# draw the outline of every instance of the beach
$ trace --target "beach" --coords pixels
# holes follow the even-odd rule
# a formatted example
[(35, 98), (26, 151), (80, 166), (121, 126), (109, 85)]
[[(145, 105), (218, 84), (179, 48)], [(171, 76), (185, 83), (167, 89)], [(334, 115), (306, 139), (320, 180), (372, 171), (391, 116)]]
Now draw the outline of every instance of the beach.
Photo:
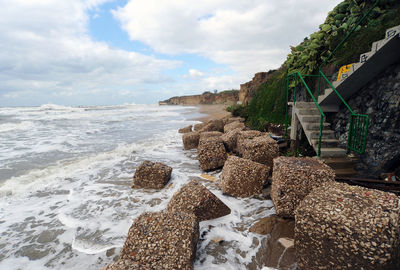
[[(200, 169), (195, 150), (184, 151), (181, 136), (176, 130), (188, 125), (199, 123), (196, 119), (205, 117), (204, 113), (225, 114), (221, 106), (184, 107), (180, 106), (129, 105), (94, 107), (66, 107), (54, 105), (47, 105), (40, 107), (3, 108), (0, 112), (0, 176), (0, 227), (2, 242), (0, 246), (0, 269), (99, 269), (116, 260), (126, 238), (128, 230), (135, 218), (145, 212), (155, 212), (164, 210), (173, 194), (192, 179), (197, 179), (232, 210), (231, 214), (214, 220), (200, 222), (200, 237), (194, 263), (194, 269), (261, 269), (263, 262), (260, 253), (267, 242), (268, 237), (251, 233), (247, 229), (259, 219), (275, 213), (271, 202), (263, 197), (245, 198), (236, 198), (224, 195), (214, 182), (200, 177), (204, 172)], [(134, 170), (144, 159), (164, 163), (173, 168), (171, 180), (163, 190), (133, 190), (131, 186)], [(208, 174), (218, 179), (221, 170), (217, 170)]]

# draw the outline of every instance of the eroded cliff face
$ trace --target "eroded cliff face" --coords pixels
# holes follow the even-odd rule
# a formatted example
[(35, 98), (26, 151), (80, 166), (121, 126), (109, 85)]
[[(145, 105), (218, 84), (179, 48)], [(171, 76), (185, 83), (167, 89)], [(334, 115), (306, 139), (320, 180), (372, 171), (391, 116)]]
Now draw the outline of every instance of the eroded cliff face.
[(238, 90), (234, 91), (230, 91), (218, 93), (214, 93), (206, 92), (200, 95), (182, 96), (178, 96), (159, 102), (160, 105), (183, 105), (214, 104), (224, 104), (228, 106), (231, 105), (236, 104), (239, 99), (238, 96)]
[(239, 97), (239, 101), (243, 104), (248, 104), (254, 95), (259, 86), (264, 83), (268, 81), (268, 79), (272, 76), (273, 72), (260, 72), (255, 74), (252, 80), (246, 83), (240, 85)]

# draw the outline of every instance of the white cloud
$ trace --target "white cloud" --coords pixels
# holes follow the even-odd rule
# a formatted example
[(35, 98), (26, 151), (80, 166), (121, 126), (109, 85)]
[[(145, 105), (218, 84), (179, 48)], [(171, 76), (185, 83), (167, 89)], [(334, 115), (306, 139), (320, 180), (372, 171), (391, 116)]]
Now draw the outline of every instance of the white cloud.
[(300, 1), (286, 0), (277, 1), (269, 0), (205, 0), (201, 1), (191, 0), (129, 0), (127, 5), (115, 11), (114, 16), (119, 19), (123, 27), (129, 35), (131, 40), (136, 40), (146, 43), (156, 51), (169, 54), (192, 53), (199, 54), (209, 58), (218, 63), (228, 65), (235, 73), (232, 77), (233, 81), (238, 84), (250, 79), (254, 73), (280, 67), (289, 52), (289, 45), (296, 45), (307, 36), (318, 29), (318, 25), (323, 23), (328, 11), (342, 0), (337, 0), (328, 2), (317, 0), (304, 0)]
[(195, 78), (200, 78), (204, 76), (204, 73), (198, 70), (194, 69), (190, 69), (189, 72), (189, 76), (192, 78), (197, 79)]
[[(59, 96), (75, 97), (74, 103), (90, 103), (92, 100), (81, 100), (85, 95), (89, 96), (94, 89), (112, 92), (120, 88), (139, 87), (143, 88), (147, 85), (162, 83), (168, 79), (161, 73), (165, 70), (176, 67), (181, 62), (161, 60), (154, 57), (110, 47), (105, 43), (92, 41), (87, 31), (88, 18), (87, 9), (95, 8), (108, 0), (91, 0), (87, 1), (71, 0), (18, 0), (8, 1), (0, 0), (0, 6), (7, 7), (0, 9), (0, 91), (0, 101), (4, 105), (7, 99), (14, 99), (13, 103), (18, 104), (17, 97), (21, 100), (21, 96), (27, 99), (30, 92), (31, 104), (40, 104), (39, 99), (59, 92)], [(16, 93), (26, 93), (20, 96)]]

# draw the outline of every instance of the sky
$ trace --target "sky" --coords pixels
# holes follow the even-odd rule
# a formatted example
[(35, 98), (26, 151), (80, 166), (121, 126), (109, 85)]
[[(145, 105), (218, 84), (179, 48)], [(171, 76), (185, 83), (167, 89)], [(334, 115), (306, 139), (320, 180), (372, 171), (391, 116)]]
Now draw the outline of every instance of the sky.
[(341, 1), (337, 0), (324, 1), (316, 0), (114, 0), (0, 0), (0, 106), (38, 106), (51, 103), (68, 106), (128, 104), (153, 104), (173, 96), (199, 94), (205, 91), (239, 89), (241, 84), (251, 80), (255, 73), (279, 68), (285, 60), (291, 45), (295, 46), (312, 33), (318, 30), (318, 26), (324, 22), (328, 12)]

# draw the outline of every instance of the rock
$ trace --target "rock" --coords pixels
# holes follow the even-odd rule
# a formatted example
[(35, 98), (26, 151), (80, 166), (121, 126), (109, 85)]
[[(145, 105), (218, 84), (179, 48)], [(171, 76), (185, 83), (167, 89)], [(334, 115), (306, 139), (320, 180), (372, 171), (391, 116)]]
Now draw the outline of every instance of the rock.
[(187, 133), (192, 132), (192, 127), (194, 126), (191, 125), (186, 127), (185, 127), (178, 130), (179, 133)]
[(223, 134), (221, 137), (226, 148), (228, 152), (235, 152), (237, 147), (237, 140), (239, 133), (240, 135), (241, 130), (242, 129), (238, 128)]
[(295, 251), (294, 247), (285, 248), (281, 243), (289, 244), (289, 241), (286, 242), (282, 239), (294, 239), (294, 230), (295, 224), (293, 219), (286, 219), (273, 215), (260, 220), (251, 227), (249, 231), (252, 232), (262, 234), (268, 234), (270, 236), (261, 241), (261, 246), (256, 255), (256, 259), (259, 265), (262, 265), (279, 269), (297, 269), (292, 267), (294, 267), (296, 262)]
[(259, 194), (261, 193), (263, 186), (269, 174), (270, 168), (268, 166), (234, 156), (230, 156), (226, 162), (221, 174), (220, 179), (218, 185), (224, 193), (235, 196), (242, 197), (247, 197)]
[(230, 123), (224, 126), (224, 133), (226, 133), (235, 129), (239, 129), (243, 130), (245, 127), (244, 123), (237, 121)]
[(328, 166), (322, 162), (316, 159), (310, 158), (282, 157), (275, 158), (273, 162), (273, 167), (271, 191), (271, 197), (275, 207), (276, 213), (280, 216), (294, 218), (294, 211), (298, 204), (309, 194), (312, 189), (321, 185), (323, 182), (334, 181), (335, 177), (334, 171)]
[(299, 269), (305, 269), (309, 270), (318, 269), (400, 269), (399, 223), (400, 213), (400, 202), (399, 197), (391, 193), (335, 182), (325, 182), (319, 187), (313, 190), (299, 205), (295, 211), (295, 243)]
[(216, 131), (212, 131), (208, 132), (201, 132), (200, 135), (200, 140), (198, 141), (202, 141), (201, 140), (213, 137), (220, 137), (224, 134), (222, 132)]
[(195, 131), (199, 131), (207, 124), (205, 123), (197, 123), (199, 124), (195, 124), (193, 130)]
[(223, 120), (224, 124), (225, 125), (229, 124), (233, 122), (243, 122), (244, 124), (245, 120), (246, 119), (239, 117), (233, 117), (227, 116), (229, 117), (225, 117), (221, 120)]
[(187, 133), (183, 134), (182, 139), (184, 147), (185, 150), (196, 149), (198, 146), (200, 137), (200, 133), (198, 132), (189, 132), (191, 133)]
[(224, 130), (224, 124), (222, 119), (215, 119), (217, 120), (213, 120), (209, 121), (204, 127), (200, 129), (200, 132), (216, 131), (223, 132)]
[(218, 218), (230, 214), (231, 210), (217, 197), (206, 188), (202, 184), (195, 180), (192, 180), (187, 184), (182, 187), (179, 191), (174, 194), (169, 203), (166, 210), (170, 212), (185, 212), (194, 214), (198, 219), (200, 221), (208, 220)]
[(139, 270), (144, 268), (141, 268), (139, 263), (128, 259), (126, 260), (120, 260), (105, 267), (100, 269), (101, 270)]
[(276, 240), (282, 237), (294, 238), (294, 230), (295, 224), (293, 219), (287, 219), (279, 217), (275, 215), (273, 215), (261, 219), (251, 226), (249, 230), (250, 232), (257, 233), (263, 235), (271, 234), (271, 237)]
[(289, 238), (283, 237), (285, 238), (279, 238), (278, 241), (282, 246), (286, 249), (294, 247), (294, 240)]
[(236, 152), (241, 155), (242, 153), (242, 146), (246, 139), (252, 139), (256, 137), (262, 136), (263, 134), (262, 132), (254, 130), (250, 130), (248, 131), (241, 131), (238, 136), (237, 139), (237, 145)]
[(133, 179), (133, 183), (132, 188), (149, 188), (160, 189), (164, 187), (171, 178), (172, 168), (164, 164), (160, 163), (154, 163), (150, 161), (144, 161), (136, 170)]
[[(196, 217), (192, 214), (173, 212), (158, 212), (156, 213), (145, 213), (136, 218), (129, 230), (127, 238), (121, 251), (118, 263), (128, 265), (138, 263), (141, 269), (193, 269), (193, 261), (195, 257), (196, 248), (199, 235), (199, 225)], [(112, 268), (106, 270), (117, 269), (119, 268)], [(121, 268), (125, 270), (130, 268)]]
[(276, 141), (267, 135), (266, 136), (262, 136), (254, 138), (255, 139), (245, 140), (242, 145), (242, 157), (253, 161), (267, 165), (272, 168), (273, 164), (273, 159), (279, 156), (279, 147)]
[(223, 166), (226, 160), (227, 155), (222, 139), (219, 137), (210, 137), (212, 138), (207, 138), (203, 140), (199, 143), (198, 150), (197, 149), (199, 163), (202, 170), (207, 171), (219, 168)]

